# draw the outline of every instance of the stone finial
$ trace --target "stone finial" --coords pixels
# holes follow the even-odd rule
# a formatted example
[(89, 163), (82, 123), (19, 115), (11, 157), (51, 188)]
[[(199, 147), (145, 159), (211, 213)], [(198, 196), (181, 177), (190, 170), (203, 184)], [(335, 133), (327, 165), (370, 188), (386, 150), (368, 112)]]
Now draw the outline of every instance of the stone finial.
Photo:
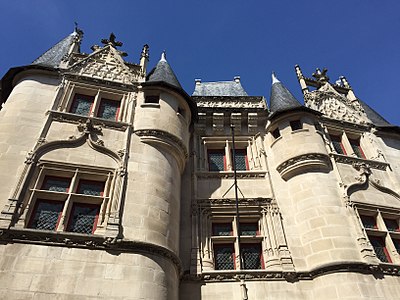
[(166, 50), (164, 50), (161, 55), (160, 63), (161, 61), (165, 62), (167, 61), (166, 58)]
[(339, 79), (344, 87), (351, 89), (351, 87), (347, 80), (345, 76), (340, 76)]
[(195, 79), (195, 84), (197, 85), (201, 85), (201, 81), (203, 80), (200, 79)]
[(329, 78), (326, 74), (328, 70), (325, 68), (324, 67), (322, 71), (318, 68), (317, 68), (315, 73), (312, 74), (312, 75), (317, 81), (322, 83), (329, 82)]
[(295, 66), (295, 69), (296, 73), (298, 80), (299, 80), (303, 78), (304, 78), (304, 76), (300, 67), (297, 63)]
[(147, 44), (146, 43), (143, 47), (141, 54), (141, 57), (144, 57), (148, 59), (149, 57), (149, 45)]
[(101, 42), (102, 43), (105, 45), (110, 45), (114, 47), (114, 48), (119, 47), (120, 47), (124, 44), (122, 42), (118, 41), (116, 41), (116, 37), (114, 33), (111, 33), (109, 39), (102, 39)]
[(280, 82), (278, 78), (276, 76), (275, 72), (272, 72), (272, 84), (277, 83), (279, 83)]
[(240, 76), (236, 76), (235, 75), (234, 80), (236, 83), (240, 83)]
[(148, 44), (145, 44), (143, 47), (141, 54), (140, 61), (140, 65), (141, 67), (143, 72), (146, 73), (147, 64), (149, 60), (149, 48)]

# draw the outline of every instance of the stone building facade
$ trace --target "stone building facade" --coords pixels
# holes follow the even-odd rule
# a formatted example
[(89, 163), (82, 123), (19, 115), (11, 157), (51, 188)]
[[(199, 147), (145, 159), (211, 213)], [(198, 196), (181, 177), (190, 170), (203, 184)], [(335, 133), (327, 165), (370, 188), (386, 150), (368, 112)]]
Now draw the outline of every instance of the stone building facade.
[(138, 65), (126, 62), (114, 35), (102, 40), (103, 46), (93, 46), (90, 54), (81, 53), (80, 46), (83, 33), (77, 29), (29, 65), (10, 69), (1, 80), (0, 141), (0, 208), (0, 299), (208, 299), (395, 299), (400, 297), (400, 128), (389, 123), (364, 102), (356, 97), (345, 77), (331, 84), (325, 70), (317, 70), (310, 78), (303, 75), (299, 66), (294, 67), (304, 96), (303, 106), (273, 74), (269, 104), (263, 96), (249, 96), (236, 76), (232, 81), (210, 82), (195, 81), (195, 89), (191, 96), (184, 91), (164, 55), (152, 70), (147, 72), (149, 47), (144, 45)]

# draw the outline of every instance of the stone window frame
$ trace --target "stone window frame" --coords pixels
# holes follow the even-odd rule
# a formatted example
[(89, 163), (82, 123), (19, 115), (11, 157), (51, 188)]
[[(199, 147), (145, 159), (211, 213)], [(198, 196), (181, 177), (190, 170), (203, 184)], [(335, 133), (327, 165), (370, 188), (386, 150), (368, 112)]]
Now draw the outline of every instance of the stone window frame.
[[(214, 138), (212, 137), (202, 137), (202, 145), (203, 151), (200, 152), (200, 160), (201, 158), (200, 170), (213, 173), (218, 172), (233, 172), (233, 162), (232, 141), (231, 137)], [(236, 171), (242, 173), (244, 172), (259, 171), (263, 170), (261, 162), (259, 162), (255, 151), (252, 150), (253, 145), (250, 137), (235, 137), (235, 149), (236, 153), (245, 152), (245, 158), (246, 170), (238, 170)], [(215, 151), (224, 153), (224, 170), (218, 171), (210, 171), (209, 154)]]
[[(25, 228), (33, 230), (42, 230), (33, 228), (30, 225), (35, 212), (37, 201), (56, 201), (64, 203), (59, 221), (55, 229), (49, 231), (58, 232), (69, 233), (68, 228), (69, 223), (72, 216), (72, 209), (75, 204), (98, 206), (98, 215), (96, 218), (96, 222), (93, 226), (92, 234), (102, 234), (105, 232), (111, 206), (113, 202), (112, 195), (114, 191), (116, 180), (116, 175), (114, 170), (81, 166), (70, 166), (49, 162), (42, 162), (37, 168), (36, 172), (29, 184), (29, 189), (24, 198), (22, 206), (22, 213), (16, 225), (17, 228)], [(70, 178), (70, 185), (66, 192), (48, 190), (44, 189), (44, 183), (47, 178), (58, 178)], [(104, 183), (103, 194), (97, 195), (89, 195), (77, 192), (81, 181), (101, 183)]]
[[(339, 130), (328, 128), (328, 138), (331, 152), (337, 154), (346, 156), (350, 156), (362, 159), (368, 159), (361, 144), (361, 139), (362, 133), (356, 133)], [(336, 142), (340, 143), (340, 146), (343, 153), (338, 152), (334, 145), (335, 138)], [(354, 147), (358, 147), (358, 151), (355, 151)]]
[[(371, 207), (361, 205), (357, 205), (356, 212), (360, 227), (361, 227), (364, 235), (367, 239), (374, 252), (376, 258), (382, 263), (396, 264), (400, 266), (400, 211), (395, 211), (391, 209)], [(383, 250), (387, 258), (387, 261), (383, 261), (376, 252), (376, 247), (373, 243), (379, 240), (383, 242)], [(396, 230), (389, 230), (387, 222), (389, 220), (393, 220), (397, 223)], [(368, 225), (364, 222), (368, 220), (374, 220), (373, 226)]]
[[(258, 199), (255, 203), (250, 199), (245, 199), (239, 202), (240, 220), (240, 224), (253, 223), (257, 223), (259, 231), (253, 236), (247, 236), (241, 235), (241, 245), (256, 244), (260, 245), (262, 258), (261, 262), (262, 268), (258, 269), (248, 269), (238, 270), (239, 262), (237, 256), (235, 262), (235, 269), (229, 270), (215, 270), (214, 245), (233, 244), (237, 239), (235, 219), (236, 218), (235, 207), (235, 202), (228, 200), (212, 200), (211, 206), (204, 201), (200, 206), (197, 214), (193, 216), (193, 225), (198, 228), (198, 234), (194, 242), (197, 246), (192, 253), (192, 259), (191, 272), (208, 276), (207, 273), (213, 278), (219, 274), (224, 274), (229, 277), (241, 272), (251, 273), (290, 272), (294, 271), (294, 267), (291, 255), (287, 245), (286, 237), (284, 232), (281, 214), (278, 207), (275, 203), (270, 203), (271, 199)], [(213, 235), (213, 223), (228, 223), (232, 224), (232, 235), (220, 236)], [(238, 247), (237, 242), (235, 247)]]
[[(88, 115), (81, 115), (83, 117), (89, 117), (114, 122), (128, 122), (129, 118), (128, 109), (128, 104), (130, 96), (128, 91), (122, 91), (119, 89), (114, 89), (110, 87), (106, 87), (75, 82), (68, 81), (65, 85), (66, 86), (61, 93), (57, 102), (55, 105), (54, 109), (58, 111), (79, 116), (80, 114), (76, 114), (71, 111), (73, 105), (76, 100), (77, 95), (80, 95), (94, 99)], [(103, 118), (100, 115), (100, 108), (103, 101), (111, 101), (119, 103), (116, 114), (115, 119)]]
[[(240, 235), (240, 246), (238, 241), (237, 222), (236, 216), (232, 217), (215, 217), (211, 219), (211, 230), (210, 234), (212, 246), (213, 260), (214, 269), (217, 271), (222, 270), (226, 271), (233, 270), (240, 270), (239, 263), (239, 257), (236, 256), (239, 252), (239, 246), (241, 250), (242, 249), (250, 246), (251, 245), (257, 245), (259, 248), (260, 268), (254, 269), (248, 269), (244, 268), (245, 260), (243, 256), (243, 251), (241, 251), (242, 255), (243, 266), (243, 270), (261, 270), (265, 269), (262, 243), (264, 235), (261, 230), (260, 218), (253, 217), (249, 216), (245, 216), (240, 218), (240, 224), (257, 224), (258, 229), (256, 235)], [(233, 269), (217, 269), (217, 263), (215, 254), (217, 247), (229, 245), (233, 250), (232, 254), (234, 258), (233, 265)], [(229, 235), (214, 235), (213, 229), (216, 224), (230, 224), (232, 230)]]

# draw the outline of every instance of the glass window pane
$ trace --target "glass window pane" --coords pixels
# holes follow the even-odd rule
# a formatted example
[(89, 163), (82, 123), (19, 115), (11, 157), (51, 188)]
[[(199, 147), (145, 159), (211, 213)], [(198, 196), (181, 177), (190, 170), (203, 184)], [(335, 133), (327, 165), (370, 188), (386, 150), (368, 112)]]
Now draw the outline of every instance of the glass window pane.
[(233, 270), (234, 268), (234, 254), (233, 245), (214, 245), (215, 268), (217, 270)]
[(346, 155), (346, 153), (342, 144), (341, 137), (339, 136), (331, 136), (331, 140), (334, 148), (336, 152), (336, 153)]
[(99, 211), (99, 205), (77, 204), (75, 203), (73, 206), (67, 231), (72, 232), (90, 234), (93, 232), (95, 224)]
[(230, 223), (214, 223), (212, 227), (214, 237), (215, 236), (231, 236), (232, 234), (232, 224)]
[(93, 106), (94, 97), (88, 96), (86, 95), (76, 94), (73, 101), (70, 111), (72, 113), (73, 113), (86, 116), (91, 112), (92, 104)]
[(101, 118), (111, 120), (116, 120), (118, 116), (119, 111), (120, 103), (121, 102), (117, 101), (106, 99), (102, 99), (100, 103), (98, 114), (98, 117)]
[(209, 170), (212, 171), (224, 171), (224, 164), (225, 158), (224, 151), (219, 150), (217, 151), (210, 151), (208, 152)]
[(70, 179), (68, 178), (54, 177), (48, 177), (46, 176), (43, 183), (42, 189), (45, 190), (61, 192), (68, 192), (68, 189), (70, 185)]
[(31, 228), (45, 230), (55, 230), (62, 212), (63, 207), (64, 203), (63, 202), (42, 200), (38, 199), (36, 203), (36, 209), (35, 209), (30, 223), (28, 227)]
[[(235, 150), (235, 163), (234, 167), (236, 167), (236, 170), (239, 171), (243, 171), (248, 170), (247, 159), (247, 155), (246, 150), (240, 149), (239, 150)], [(232, 156), (233, 158), (233, 155)]]
[(239, 235), (244, 236), (256, 236), (258, 233), (258, 224), (256, 223), (241, 223), (240, 226), (240, 230), (241, 234)]
[(360, 216), (364, 227), (367, 228), (371, 229), (375, 229), (377, 228), (376, 219), (374, 216), (368, 216), (362, 215)]
[(246, 269), (261, 269), (261, 248), (259, 244), (247, 244), (241, 246), (241, 253), (243, 260), (243, 268)]
[(391, 262), (391, 261), (386, 248), (385, 245), (385, 243), (383, 239), (379, 237), (369, 237), (371, 244), (372, 245), (377, 256), (382, 262)]
[(359, 140), (353, 140), (349, 139), (349, 141), (353, 150), (353, 151), (356, 155), (357, 157), (361, 158), (365, 158), (365, 156), (360, 146)]
[(400, 254), (400, 240), (398, 239), (393, 239), (393, 242), (397, 252), (398, 253)]
[(386, 226), (389, 232), (390, 231), (400, 231), (398, 223), (396, 219), (389, 219), (385, 218), (384, 221)]
[(104, 186), (104, 182), (91, 181), (87, 180), (81, 180), (79, 183), (77, 193), (80, 194), (95, 196), (102, 196), (103, 194)]

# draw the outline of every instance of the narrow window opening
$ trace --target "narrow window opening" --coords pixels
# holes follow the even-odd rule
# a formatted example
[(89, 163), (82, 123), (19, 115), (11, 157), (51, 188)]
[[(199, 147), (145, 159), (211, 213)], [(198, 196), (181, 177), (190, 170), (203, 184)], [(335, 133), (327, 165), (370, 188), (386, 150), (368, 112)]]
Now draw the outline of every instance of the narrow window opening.
[(149, 95), (145, 96), (145, 103), (149, 103), (158, 104), (160, 99), (159, 96), (160, 95)]
[(295, 121), (290, 121), (290, 125), (292, 130), (293, 131), (297, 130), (302, 129), (302, 124), (300, 120), (293, 120)]
[(279, 128), (276, 128), (276, 129), (272, 131), (272, 136), (276, 139), (280, 137), (281, 136)]
[(350, 144), (355, 155), (359, 158), (365, 158), (364, 152), (363, 151), (360, 145), (360, 140), (358, 139), (349, 139)]

